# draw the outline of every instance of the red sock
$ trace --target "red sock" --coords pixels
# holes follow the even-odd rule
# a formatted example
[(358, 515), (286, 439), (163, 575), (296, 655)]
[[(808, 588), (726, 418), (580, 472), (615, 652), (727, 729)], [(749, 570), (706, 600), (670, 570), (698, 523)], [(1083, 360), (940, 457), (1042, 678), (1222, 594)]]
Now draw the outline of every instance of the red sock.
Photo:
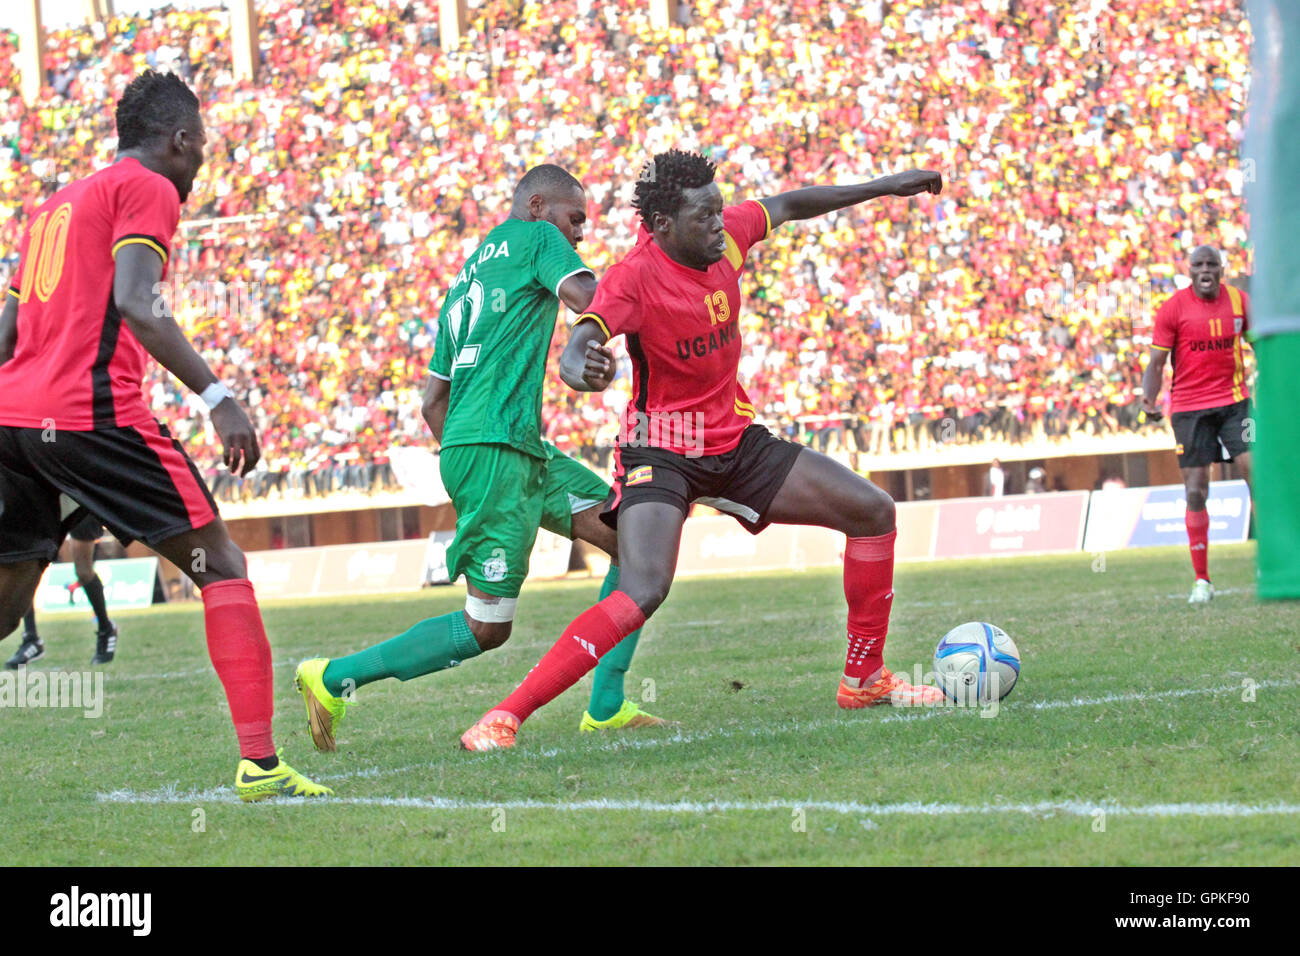
[(1185, 520), (1189, 543), (1189, 549), (1196, 578), (1208, 580), (1208, 536), (1209, 518), (1207, 510), (1195, 511), (1187, 510)]
[(208, 649), (213, 664), (224, 687), (243, 758), (256, 759), (274, 756), (275, 749), (272, 738), (273, 680), (271, 652), (251, 582), (245, 578), (218, 582), (202, 588)]
[(644, 614), (624, 592), (616, 591), (577, 617), (566, 629), (562, 637), (542, 658), (513, 693), (493, 709), (510, 713), (522, 722), (536, 710), (558, 696), (596, 666), (598, 659), (645, 622)]
[(845, 677), (860, 682), (883, 667), (883, 653), (893, 595), (892, 583), (896, 529), (885, 535), (847, 539), (844, 561), (844, 590), (848, 605), (848, 652), (845, 665)]

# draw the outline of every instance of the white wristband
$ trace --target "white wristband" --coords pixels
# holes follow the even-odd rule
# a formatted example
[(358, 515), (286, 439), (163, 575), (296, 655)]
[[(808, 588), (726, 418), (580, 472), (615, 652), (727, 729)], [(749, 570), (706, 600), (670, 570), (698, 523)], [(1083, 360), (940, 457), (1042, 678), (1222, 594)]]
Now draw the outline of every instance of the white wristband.
[(225, 385), (219, 381), (213, 383), (206, 387), (199, 397), (201, 401), (205, 404), (209, 411), (226, 398), (233, 397), (233, 392)]

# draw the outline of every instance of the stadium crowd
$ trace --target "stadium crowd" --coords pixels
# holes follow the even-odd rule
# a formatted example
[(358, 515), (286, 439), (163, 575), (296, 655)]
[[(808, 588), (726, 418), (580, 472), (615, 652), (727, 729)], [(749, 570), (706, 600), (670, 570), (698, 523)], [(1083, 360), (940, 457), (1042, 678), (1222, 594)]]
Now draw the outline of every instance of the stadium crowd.
[[(630, 248), (637, 230), (630, 189), (646, 157), (670, 146), (704, 149), (720, 164), (720, 182), (733, 201), (819, 182), (856, 182), (915, 165), (944, 171), (945, 192), (931, 201), (882, 201), (783, 229), (752, 252), (742, 323), (747, 347), (740, 376), (763, 419), (824, 449), (884, 452), (995, 438), (1013, 442), (1136, 429), (1141, 367), (1151, 317), (1194, 243), (1216, 243), (1228, 252), (1227, 280), (1249, 272), (1239, 146), (1247, 87), (1248, 30), (1237, 0), (1060, 0), (869, 0), (861, 2), (698, 0), (666, 35), (652, 31), (642, 3), (585, 0), (470, 3), (470, 28), (457, 53), (440, 50), (436, 0), (259, 0), (261, 65), (255, 85), (233, 80), (225, 11), (172, 9), (49, 33), (49, 83), (35, 109), (21, 103), (14, 68), (15, 36), (0, 37), (0, 271), (14, 268), (24, 215), (53, 190), (112, 159), (114, 99), (143, 67), (178, 70), (205, 103), (209, 159), (185, 208), (166, 286), (184, 328), (249, 406), (264, 444), (265, 465), (243, 489), (218, 469), (214, 437), (194, 398), (160, 369), (145, 384), (154, 408), (211, 474), (217, 492), (318, 494), (392, 484), (386, 448), (429, 442), (418, 408), (443, 288), (458, 263), (507, 209), (512, 184), (529, 165), (558, 160), (585, 181), (594, 208), (582, 256), (600, 272)], [(550, 375), (544, 410), (546, 435), (562, 449), (605, 460), (628, 389), (628, 365), (608, 393), (575, 394)]]

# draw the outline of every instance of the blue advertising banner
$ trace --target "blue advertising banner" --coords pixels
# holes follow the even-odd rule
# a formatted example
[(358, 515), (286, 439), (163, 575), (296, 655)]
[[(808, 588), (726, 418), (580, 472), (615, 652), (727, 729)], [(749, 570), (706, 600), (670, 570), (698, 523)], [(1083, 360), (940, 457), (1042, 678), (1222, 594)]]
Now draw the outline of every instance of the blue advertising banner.
[[(1169, 485), (1146, 488), (1131, 488), (1092, 492), (1083, 549), (1092, 552), (1165, 545), (1187, 545), (1185, 522), (1186, 501), (1183, 485)], [(1207, 506), (1210, 517), (1209, 542), (1242, 542), (1247, 539), (1251, 501), (1247, 482), (1235, 480), (1211, 483)]]

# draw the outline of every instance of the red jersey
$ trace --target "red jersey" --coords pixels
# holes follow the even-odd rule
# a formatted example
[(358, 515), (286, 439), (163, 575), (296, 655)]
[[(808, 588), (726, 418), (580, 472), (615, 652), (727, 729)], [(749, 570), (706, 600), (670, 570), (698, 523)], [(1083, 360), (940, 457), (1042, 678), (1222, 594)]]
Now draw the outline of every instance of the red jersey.
[(24, 231), (20, 247), (20, 264), (7, 293), (19, 300), (15, 356), (0, 368), (0, 425), (85, 431), (139, 425), (154, 419), (141, 393), (147, 353), (123, 321), (113, 299), (114, 263), (118, 250), (129, 243), (145, 243), (163, 259), (165, 276), (170, 244), (179, 220), (179, 194), (171, 181), (128, 157), (64, 188), (38, 207)]
[(1204, 301), (1189, 287), (1173, 294), (1156, 313), (1153, 347), (1172, 352), (1173, 382), (1171, 393), (1171, 412), (1180, 412), (1227, 406), (1248, 398), (1245, 382), (1242, 337), (1249, 327), (1248, 316), (1249, 300), (1245, 293), (1222, 283), (1214, 301)]
[(761, 203), (752, 200), (723, 210), (726, 247), (723, 258), (705, 270), (692, 269), (669, 258), (643, 226), (635, 249), (602, 277), (589, 309), (573, 321), (595, 320), (610, 338), (625, 333), (633, 368), (633, 395), (625, 410), (620, 444), (649, 445), (684, 455), (716, 455), (733, 449), (754, 417), (754, 408), (737, 377), (741, 348), (738, 318), (741, 304), (739, 281), (747, 251), (770, 232), (770, 218)]

